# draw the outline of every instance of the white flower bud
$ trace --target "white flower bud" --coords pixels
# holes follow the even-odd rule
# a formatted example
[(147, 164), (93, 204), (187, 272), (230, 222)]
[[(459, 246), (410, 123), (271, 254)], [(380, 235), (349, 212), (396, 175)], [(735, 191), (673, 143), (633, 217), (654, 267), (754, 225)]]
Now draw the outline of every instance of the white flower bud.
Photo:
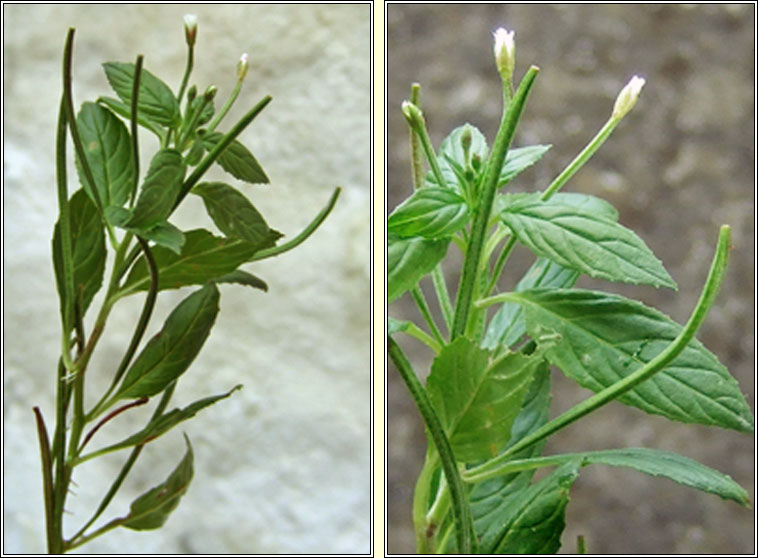
[(620, 92), (615, 102), (612, 117), (618, 119), (619, 119), (626, 115), (634, 106), (645, 83), (645, 79), (635, 75)]
[(186, 41), (189, 46), (194, 46), (196, 38), (197, 30), (197, 16), (193, 14), (186, 14), (184, 17), (184, 25)]
[(494, 33), (494, 52), (497, 68), (503, 80), (510, 81), (512, 78), (515, 66), (515, 43), (514, 39), (515, 31), (508, 31), (503, 28), (499, 28)]
[(248, 59), (248, 54), (244, 52), (241, 56), (239, 61), (237, 65), (237, 77), (238, 81), (242, 81), (245, 77), (249, 66)]

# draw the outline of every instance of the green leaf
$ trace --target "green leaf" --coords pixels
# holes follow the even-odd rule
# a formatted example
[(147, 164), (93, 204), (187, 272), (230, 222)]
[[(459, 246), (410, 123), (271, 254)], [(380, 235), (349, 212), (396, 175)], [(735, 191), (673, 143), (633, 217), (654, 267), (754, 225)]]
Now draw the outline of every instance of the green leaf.
[(209, 406), (214, 404), (219, 401), (228, 397), (236, 391), (242, 388), (242, 385), (237, 385), (229, 391), (225, 393), (204, 398), (193, 403), (181, 409), (176, 408), (154, 419), (142, 430), (117, 443), (102, 449), (95, 452), (99, 455), (139, 445), (148, 443), (163, 435), (180, 423), (193, 417), (200, 411)]
[(140, 236), (155, 243), (156, 245), (165, 247), (176, 254), (180, 254), (185, 242), (185, 237), (182, 231), (167, 221), (164, 220), (159, 222), (148, 230), (143, 230), (139, 232)]
[(558, 201), (541, 201), (537, 195), (530, 195), (510, 204), (501, 213), (502, 220), (513, 231), (517, 238), (537, 255), (549, 258), (563, 266), (597, 277), (613, 281), (677, 288), (675, 284), (660, 262), (634, 232), (609, 219), (590, 211)]
[(662, 476), (681, 484), (731, 500), (745, 506), (749, 505), (748, 493), (728, 476), (691, 459), (672, 452), (645, 448), (625, 448), (590, 452), (583, 454), (583, 465), (590, 464), (601, 464), (618, 467), (627, 467), (654, 476)]
[(250, 273), (240, 269), (234, 271), (213, 280), (216, 283), (234, 283), (255, 288), (267, 292), (268, 288), (267, 284), (260, 278)]
[[(526, 333), (526, 327), (524, 323), (521, 306), (512, 302), (505, 302), (500, 307), (490, 322), (481, 344), (482, 348), (493, 349), (501, 345), (511, 347), (521, 339)], [(567, 269), (546, 258), (538, 258), (514, 288), (518, 292), (537, 287), (566, 288), (572, 287), (580, 274), (573, 270)]]
[(469, 211), (464, 198), (454, 191), (449, 189), (424, 187), (415, 191), (412, 195), (395, 209), (389, 217), (387, 224), (388, 232), (400, 236), (418, 236), (428, 238), (440, 238), (450, 236), (465, 226), (469, 219)]
[[(122, 206), (129, 198), (133, 187), (135, 171), (130, 136), (124, 124), (110, 111), (94, 103), (84, 102), (77, 116), (77, 122), (87, 162), (92, 171), (98, 198), (104, 207), (111, 206)], [(77, 157), (76, 161), (80, 182), (92, 199), (96, 199), (91, 190), (91, 186), (81, 170), (81, 163)]]
[(229, 238), (235, 238), (257, 243), (263, 241), (268, 237), (270, 230), (263, 217), (248, 199), (241, 192), (229, 185), (219, 182), (206, 182), (199, 184), (192, 188), (191, 192), (201, 197), (209, 215), (218, 228)]
[(387, 275), (388, 303), (393, 302), (408, 290), (416, 285), (421, 278), (428, 273), (445, 257), (449, 243), (449, 239), (402, 238), (395, 235), (388, 235), (387, 262)]
[(531, 383), (536, 368), (543, 358), (537, 354), (528, 356), (518, 353), (510, 353), (493, 361), (491, 352), (478, 348), (465, 337), (460, 337), (442, 349), (434, 361), (427, 382), (429, 397), (439, 417), (457, 460), (461, 462), (471, 462), (494, 457), (503, 449), (510, 438), (512, 424), (521, 407), (522, 401)]
[[(593, 213), (598, 216), (617, 222), (619, 218), (618, 212), (613, 205), (606, 201), (595, 196), (583, 194), (558, 192), (549, 199), (557, 204), (568, 205), (584, 211)], [(540, 199), (541, 194), (529, 193), (507, 193), (503, 194), (499, 194), (496, 199), (496, 205), (492, 212), (500, 212), (506, 209), (510, 205), (522, 203), (533, 203), (535, 199)]]
[[(451, 188), (461, 194), (465, 190), (458, 177), (456, 166), (463, 171), (467, 165), (466, 159), (461, 142), (461, 138), (466, 130), (470, 131), (472, 140), (469, 150), (469, 158), (477, 154), (482, 162), (486, 161), (488, 154), (488, 148), (486, 138), (476, 127), (470, 124), (464, 124), (451, 132), (442, 142), (438, 150), (437, 160), (445, 182), (444, 187)], [(436, 187), (440, 186), (431, 171), (426, 178), (426, 185)], [(472, 176), (472, 181), (476, 181), (476, 177)]]
[[(510, 500), (529, 486), (535, 471), (533, 469), (498, 477), (473, 486), (470, 496), (471, 510), (479, 543), (479, 551), (485, 554), (491, 553), (497, 543), (503, 537), (504, 525), (500, 518), (508, 512)], [(543, 361), (537, 368), (531, 385), (511, 430), (511, 438), (505, 448), (509, 447), (547, 422), (549, 418), (550, 392), (550, 365)], [(539, 456), (546, 441), (541, 441), (518, 453), (514, 458), (519, 459)]]
[(552, 146), (550, 145), (535, 145), (518, 148), (513, 148), (508, 151), (498, 179), (498, 188), (500, 188), (509, 182), (527, 168), (531, 166), (539, 160)]
[[(512, 294), (511, 299), (523, 306), (527, 329), (530, 336), (538, 335), (546, 327), (562, 335), (562, 341), (547, 351), (546, 357), (568, 376), (596, 393), (639, 369), (661, 352), (680, 334), (682, 327), (663, 314), (638, 302), (617, 295), (576, 289), (535, 289)], [(619, 400), (648, 412), (682, 422), (712, 425), (743, 431), (753, 431), (753, 416), (736, 381), (712, 353), (695, 338), (667, 367), (622, 396)]]
[[(71, 228), (71, 239), (73, 263), (74, 288), (81, 315), (85, 314), (94, 296), (101, 288), (106, 258), (105, 235), (101, 218), (97, 208), (84, 190), (80, 189), (72, 195), (69, 203)], [(60, 223), (55, 224), (53, 239), (53, 261), (60, 301), (62, 315), (69, 301), (65, 300), (65, 290), (63, 286), (63, 271), (61, 251)]]
[[(131, 106), (111, 97), (102, 97), (102, 96), (97, 99), (97, 103), (104, 105), (110, 110), (116, 114), (128, 120), (131, 120)], [(138, 110), (137, 121), (139, 125), (145, 128), (153, 133), (162, 141), (165, 135), (160, 125), (148, 119), (142, 114)]]
[(206, 340), (215, 321), (218, 310), (219, 292), (215, 285), (211, 283), (196, 291), (183, 300), (169, 315), (163, 327), (147, 344), (129, 368), (113, 399), (148, 397), (161, 392), (172, 382), (187, 370)]
[[(263, 249), (272, 247), (281, 234), (272, 230), (267, 238), (258, 243), (249, 242), (218, 237), (203, 229), (195, 229), (185, 233), (185, 243), (179, 255), (163, 247), (156, 247), (153, 252), (159, 274), (159, 290), (178, 288), (189, 285), (202, 284), (226, 275), (235, 270), (241, 264), (251, 260), (256, 253)], [(132, 268), (121, 290), (122, 295), (148, 289), (150, 284), (149, 270), (142, 256)]]
[[(170, 88), (161, 80), (145, 69), (141, 71), (138, 101), (138, 115), (142, 114), (148, 119), (165, 127), (173, 127), (180, 117), (179, 105)], [(131, 106), (131, 101), (135, 69), (134, 63), (107, 62), (103, 64), (106, 76), (111, 86), (120, 98), (127, 106)]]
[(178, 505), (180, 499), (186, 492), (193, 475), (193, 452), (189, 439), (185, 436), (187, 448), (184, 458), (164, 482), (143, 494), (131, 503), (129, 514), (121, 522), (122, 526), (135, 530), (147, 530), (160, 528), (166, 521), (169, 515)]
[(569, 490), (578, 476), (578, 471), (581, 461), (576, 459), (559, 467), (547, 477), (526, 489), (516, 493), (508, 498), (508, 507), (500, 519), (503, 525), (503, 535), (490, 552), (494, 554), (554, 554), (561, 548), (560, 539), (565, 526), (565, 510), (569, 500)]
[(172, 211), (183, 182), (186, 168), (180, 153), (174, 149), (161, 149), (153, 157), (131, 217), (123, 226), (140, 231), (147, 231), (166, 219)]
[[(269, 184), (269, 179), (260, 165), (253, 155), (243, 144), (234, 139), (227, 148), (222, 152), (217, 161), (225, 171), (229, 173), (236, 178), (252, 184)], [(205, 148), (210, 151), (218, 144), (225, 135), (214, 131), (213, 133), (203, 135), (201, 138)]]

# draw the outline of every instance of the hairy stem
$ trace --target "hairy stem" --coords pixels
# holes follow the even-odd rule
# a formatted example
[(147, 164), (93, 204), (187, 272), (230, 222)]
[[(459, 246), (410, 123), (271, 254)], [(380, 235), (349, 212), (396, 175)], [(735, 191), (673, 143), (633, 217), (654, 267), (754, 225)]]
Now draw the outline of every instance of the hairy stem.
[(459, 553), (464, 554), (476, 553), (476, 540), (474, 534), (471, 512), (465, 488), (462, 482), (452, 450), (438, 417), (431, 404), (424, 389), (406, 356), (392, 338), (388, 336), (388, 354), (400, 373), (416, 404), (435, 445), (451, 494), (454, 520)]
[(539, 70), (533, 65), (521, 82), (513, 98), (505, 108), (501, 124), (485, 171), (481, 196), (475, 209), (475, 213), (459, 286), (451, 335), (451, 341), (465, 333), (468, 322), (469, 314), (478, 284), (478, 275), (480, 268), (480, 260), (492, 206), (497, 188), (498, 178), (527, 97)]

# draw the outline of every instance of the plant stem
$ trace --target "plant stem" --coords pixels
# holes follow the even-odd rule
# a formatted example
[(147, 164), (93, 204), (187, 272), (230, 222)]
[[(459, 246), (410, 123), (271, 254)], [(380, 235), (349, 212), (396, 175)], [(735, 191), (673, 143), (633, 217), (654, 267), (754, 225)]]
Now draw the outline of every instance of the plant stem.
[(419, 311), (429, 327), (436, 342), (440, 345), (444, 345), (445, 343), (439, 330), (432, 316), (428, 304), (420, 287), (416, 284), (410, 291), (411, 296), (416, 304)]
[(429, 503), (431, 485), (436, 468), (439, 464), (439, 457), (436, 451), (430, 450), (427, 454), (424, 464), (417, 480), (413, 498), (413, 521), (414, 525), (417, 549), (419, 554), (428, 554), (432, 552), (434, 548), (433, 541), (436, 535), (435, 529), (440, 526), (431, 526), (427, 521), (428, 501)]
[(526, 74), (510, 103), (505, 107), (501, 124), (485, 171), (481, 196), (476, 207), (473, 222), (457, 296), (451, 336), (451, 341), (464, 333), (468, 323), (469, 314), (478, 284), (478, 275), (480, 267), (480, 260), (488, 223), (497, 187), (498, 178), (527, 97), (539, 69), (533, 65)]
[(141, 314), (127, 350), (124, 355), (115, 374), (110, 386), (100, 400), (87, 416), (87, 420), (92, 420), (110, 406), (107, 401), (126, 371), (143, 337), (151, 316), (157, 296), (159, 281), (157, 266), (147, 242), (138, 235), (137, 240), (146, 260), (150, 278), (150, 283)]
[(612, 116), (595, 136), (585, 147), (557, 177), (552, 182), (545, 191), (541, 194), (541, 200), (546, 201), (560, 189), (592, 156), (597, 150), (607, 139), (620, 121), (622, 117), (614, 117)]
[[(499, 456), (467, 471), (470, 477), (494, 470), (520, 451), (549, 436), (609, 402), (619, 397), (664, 368), (682, 352), (693, 338), (705, 318), (717, 295), (726, 270), (731, 232), (729, 225), (723, 225), (720, 230), (716, 252), (705, 284), (699, 300), (689, 320), (677, 337), (658, 355), (636, 371), (595, 394), (544, 425), (512, 446)], [(509, 300), (518, 302), (518, 298), (508, 293), (483, 300), (479, 303), (483, 306)]]
[(448, 332), (450, 331), (452, 325), (453, 315), (453, 309), (441, 265), (440, 263), (432, 270), (432, 278), (439, 304)]
[(450, 489), (459, 554), (466, 554), (476, 553), (476, 539), (474, 535), (473, 522), (466, 492), (462, 482), (452, 450), (438, 417), (431, 404), (424, 389), (406, 356), (392, 338), (387, 336), (388, 354), (400, 373), (413, 398), (428, 429), (440, 458), (441, 464)]
[(193, 68), (194, 56), (194, 45), (188, 44), (187, 62), (186, 63), (185, 70), (180, 87), (177, 97), (177, 103), (180, 105), (188, 83), (189, 77), (191, 74)]
[(191, 189), (219, 156), (265, 107), (273, 98), (267, 95), (254, 107), (243, 116), (240, 120), (215, 146), (197, 166), (193, 172), (185, 181), (174, 205), (174, 210), (178, 206)]
[(139, 88), (141, 77), (143, 62), (143, 56), (138, 54), (135, 65), (134, 78), (132, 91), (130, 123), (133, 157), (134, 177), (130, 198), (130, 208), (134, 204), (138, 187), (139, 177), (139, 160), (138, 137), (138, 106)]
[(208, 126), (206, 133), (208, 134), (212, 133), (228, 112), (240, 93), (244, 78), (242, 79), (238, 79), (232, 92), (220, 111), (217, 113)]
[(336, 187), (326, 206), (307, 227), (290, 241), (274, 247), (261, 250), (254, 255), (249, 261), (256, 261), (279, 255), (292, 249), (305, 241), (324, 221), (335, 205), (341, 191), (341, 187)]
[[(96, 532), (83, 538), (83, 535), (86, 531), (100, 516), (110, 503), (117, 492), (139, 456), (145, 444), (134, 446), (127, 460), (124, 464), (118, 476), (113, 483), (93, 515), (87, 522), (70, 540), (66, 545), (66, 549), (71, 549), (80, 546), (99, 535), (110, 529), (96, 531)], [(177, 382), (173, 381), (163, 393), (160, 401), (148, 423), (162, 415), (169, 402), (175, 388)], [(111, 529), (119, 525), (116, 523)]]
[(45, 507), (46, 524), (47, 546), (49, 554), (61, 553), (61, 540), (57, 537), (54, 517), (55, 513), (52, 462), (50, 446), (47, 430), (40, 410), (36, 405), (33, 409), (35, 416), (39, 442), (42, 466), (43, 484)]

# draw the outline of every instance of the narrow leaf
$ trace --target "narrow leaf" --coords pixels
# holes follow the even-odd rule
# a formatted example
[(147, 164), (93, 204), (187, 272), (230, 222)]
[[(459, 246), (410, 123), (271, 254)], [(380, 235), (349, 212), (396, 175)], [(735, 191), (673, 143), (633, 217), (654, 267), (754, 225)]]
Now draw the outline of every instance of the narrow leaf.
[(193, 452), (189, 439), (185, 436), (187, 448), (184, 458), (165, 481), (142, 495), (132, 502), (128, 516), (123, 519), (121, 525), (134, 530), (147, 530), (160, 528), (166, 521), (169, 515), (178, 505), (180, 499), (186, 492), (193, 475)]
[(469, 211), (464, 198), (453, 190), (440, 188), (430, 188), (426, 187), (417, 190), (406, 200), (394, 210), (388, 219), (387, 226), (389, 233), (401, 236), (418, 236), (428, 238), (443, 238), (453, 234), (465, 226), (469, 219)]
[[(178, 103), (170, 88), (161, 80), (146, 69), (142, 69), (140, 81), (138, 101), (138, 114), (143, 114), (148, 119), (165, 127), (171, 127), (176, 123), (180, 116)], [(107, 79), (112, 87), (119, 97), (127, 106), (131, 106), (131, 98), (134, 79), (135, 67), (133, 63), (108, 62), (103, 64)]]
[[(252, 184), (269, 184), (269, 179), (256, 159), (250, 151), (241, 143), (235, 139), (221, 154), (217, 161), (225, 171), (229, 173), (236, 178)], [(213, 133), (203, 135), (201, 138), (205, 148), (210, 152), (225, 135), (214, 131)]]
[(250, 273), (240, 269), (234, 271), (213, 280), (216, 283), (233, 283), (245, 286), (248, 286), (267, 292), (268, 288), (267, 284), (260, 278)]
[(180, 153), (173, 149), (162, 149), (156, 153), (152, 160), (130, 219), (125, 223), (126, 227), (138, 230), (148, 230), (166, 219), (172, 211), (181, 187), (186, 168)]
[[(257, 243), (218, 237), (203, 229), (195, 229), (185, 233), (185, 243), (179, 255), (164, 247), (156, 247), (153, 252), (159, 274), (159, 290), (178, 288), (189, 285), (202, 284), (233, 272), (241, 264), (251, 260), (256, 253), (263, 249), (272, 247), (281, 234), (272, 230), (267, 238)], [(135, 263), (122, 288), (122, 295), (149, 289), (150, 277), (143, 256)]]
[[(77, 116), (77, 124), (80, 134), (86, 159), (92, 171), (98, 196), (104, 207), (111, 205), (122, 206), (129, 198), (133, 185), (135, 172), (130, 137), (125, 125), (111, 112), (103, 107), (91, 102), (85, 102)], [(92, 199), (97, 199), (92, 195), (89, 182), (83, 175), (78, 157), (76, 161), (80, 182)]]
[(502, 220), (526, 246), (539, 256), (546, 257), (564, 266), (592, 276), (614, 281), (677, 288), (675, 284), (660, 262), (634, 232), (609, 219), (587, 210), (553, 200), (541, 201), (537, 195), (524, 197), (508, 206), (501, 213)]
[(460, 337), (443, 349), (434, 361), (427, 382), (429, 397), (439, 417), (457, 460), (463, 462), (472, 462), (496, 456), (505, 446), (510, 437), (512, 424), (521, 407), (521, 403), (531, 383), (536, 367), (542, 361), (539, 354), (528, 356), (518, 353), (511, 353), (492, 361), (490, 352), (478, 348), (465, 337)]
[(748, 507), (749, 501), (748, 493), (728, 476), (693, 460), (672, 452), (645, 448), (626, 448), (589, 452), (583, 455), (583, 464), (601, 464), (618, 467), (627, 467), (654, 476), (660, 476), (668, 478), (680, 484), (720, 496), (722, 498), (731, 500)]
[(129, 437), (117, 443), (102, 449), (95, 452), (99, 455), (139, 445), (148, 443), (163, 435), (180, 423), (193, 417), (200, 411), (217, 402), (228, 397), (237, 390), (243, 388), (240, 384), (227, 392), (219, 395), (207, 397), (197, 401), (181, 409), (176, 408), (152, 420), (144, 429)]
[[(546, 327), (561, 334), (562, 341), (547, 351), (547, 358), (569, 377), (588, 389), (598, 392), (637, 370), (655, 357), (678, 336), (682, 327), (663, 314), (638, 302), (614, 294), (574, 289), (534, 289), (512, 294), (512, 299), (523, 306), (527, 330), (531, 336), (538, 335)], [(653, 414), (659, 414), (681, 422), (706, 424), (743, 431), (753, 431), (753, 417), (738, 384), (716, 357), (695, 339), (663, 370), (623, 395), (619, 400)]]
[(202, 347), (210, 332), (218, 312), (219, 292), (215, 285), (209, 284), (186, 297), (169, 315), (163, 327), (147, 344), (128, 370), (113, 399), (148, 397), (161, 392), (172, 382), (186, 371)]
[[(73, 262), (74, 288), (81, 314), (84, 315), (94, 296), (101, 287), (106, 258), (105, 237), (101, 218), (96, 207), (84, 190), (80, 189), (72, 195), (70, 200), (71, 230), (71, 239)], [(63, 274), (61, 252), (60, 224), (56, 223), (54, 230), (53, 243), (54, 266), (62, 313), (67, 303), (63, 283)]]
[(192, 188), (191, 192), (201, 197), (209, 215), (218, 228), (229, 238), (234, 238), (257, 243), (263, 241), (268, 237), (270, 230), (263, 217), (248, 199), (241, 192), (229, 185), (219, 182), (207, 182), (199, 184)]
[(445, 257), (449, 243), (449, 239), (402, 238), (395, 235), (388, 235), (387, 262), (387, 275), (388, 303), (393, 302), (409, 289), (415, 286), (422, 277), (428, 273)]

